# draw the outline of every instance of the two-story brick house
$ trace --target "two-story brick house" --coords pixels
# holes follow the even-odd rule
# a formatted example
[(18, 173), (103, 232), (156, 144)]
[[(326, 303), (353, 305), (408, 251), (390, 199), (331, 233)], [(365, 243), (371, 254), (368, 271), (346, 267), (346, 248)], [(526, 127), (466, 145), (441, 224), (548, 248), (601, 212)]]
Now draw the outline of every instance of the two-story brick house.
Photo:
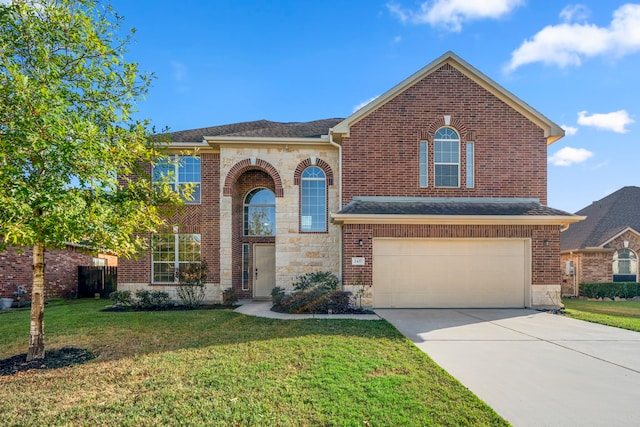
[[(176, 183), (194, 182), (198, 187), (195, 198), (181, 214), (170, 219), (168, 229), (152, 238), (151, 250), (136, 261), (120, 261), (119, 289), (155, 286), (171, 291), (174, 287), (172, 272), (184, 261), (206, 259), (210, 272), (208, 290), (210, 299), (218, 298), (223, 289), (234, 288), (242, 298), (266, 298), (274, 286), (288, 287), (300, 275), (310, 271), (332, 271), (342, 278), (345, 288), (365, 283), (368, 302), (374, 307), (517, 307), (556, 306), (560, 304), (559, 231), (582, 218), (546, 206), (547, 146), (565, 135), (561, 128), (457, 56), (449, 51), (347, 118), (298, 123), (251, 122), (172, 133), (171, 150), (198, 150), (173, 169)], [(166, 172), (166, 166), (155, 166), (159, 172)]]

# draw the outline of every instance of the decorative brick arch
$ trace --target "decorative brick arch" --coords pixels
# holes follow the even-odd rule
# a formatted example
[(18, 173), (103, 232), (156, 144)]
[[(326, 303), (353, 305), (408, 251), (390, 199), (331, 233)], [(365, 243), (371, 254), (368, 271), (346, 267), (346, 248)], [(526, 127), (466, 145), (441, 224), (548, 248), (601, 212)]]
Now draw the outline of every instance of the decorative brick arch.
[(233, 185), (244, 172), (251, 170), (260, 170), (268, 174), (273, 179), (275, 188), (275, 197), (283, 197), (284, 192), (283, 190), (282, 181), (276, 169), (269, 163), (261, 159), (253, 159), (245, 159), (235, 164), (229, 171), (226, 177), (223, 189), (223, 196), (232, 196)]
[(322, 159), (316, 158), (314, 164), (311, 158), (308, 158), (301, 162), (297, 167), (294, 173), (294, 185), (300, 185), (301, 177), (302, 172), (307, 168), (311, 166), (316, 166), (323, 170), (326, 176), (326, 181), (327, 185), (333, 185), (333, 174), (332, 169), (328, 163)]
[(433, 141), (435, 132), (442, 127), (450, 127), (457, 131), (460, 137), (460, 142), (475, 140), (475, 131), (469, 131), (463, 121), (450, 115), (450, 123), (446, 125), (444, 115), (437, 120), (429, 124), (427, 128), (420, 133), (420, 139), (423, 140)]

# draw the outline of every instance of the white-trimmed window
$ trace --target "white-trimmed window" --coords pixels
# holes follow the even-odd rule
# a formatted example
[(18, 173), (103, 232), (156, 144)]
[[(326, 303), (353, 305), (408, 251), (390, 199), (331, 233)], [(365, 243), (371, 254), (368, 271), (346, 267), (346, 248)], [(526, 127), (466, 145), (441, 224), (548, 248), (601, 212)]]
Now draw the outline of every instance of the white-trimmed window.
[(419, 155), (420, 187), (423, 188), (428, 187), (428, 141), (421, 141), (419, 149)]
[(626, 248), (618, 250), (614, 253), (612, 271), (613, 269), (613, 282), (633, 282), (637, 281), (637, 277), (638, 261), (636, 253), (629, 249)]
[(153, 283), (177, 283), (176, 272), (180, 271), (181, 267), (187, 264), (201, 263), (201, 234), (157, 234), (152, 236), (152, 279)]
[(264, 188), (256, 188), (248, 193), (244, 202), (244, 236), (275, 236), (275, 194), (271, 190)]
[[(201, 162), (200, 157), (194, 156), (172, 156), (167, 159), (163, 159), (153, 166), (152, 177), (154, 182), (164, 181), (170, 184), (174, 191), (178, 191), (187, 204), (200, 204), (201, 182)], [(183, 189), (190, 185), (193, 189), (190, 199), (187, 200), (183, 195)]]
[(323, 170), (316, 166), (312, 166), (305, 169), (301, 175), (301, 180), (300, 211), (301, 219), (300, 223), (302, 232), (327, 232), (327, 195), (326, 176)]
[(475, 149), (474, 142), (467, 142), (466, 145), (466, 188), (474, 188), (475, 184)]
[(434, 136), (434, 159), (435, 187), (460, 187), (460, 138), (458, 134), (454, 129), (448, 127), (444, 127), (437, 130)]
[(247, 291), (249, 290), (249, 286), (250, 270), (249, 272), (250, 259), (249, 244), (242, 244), (242, 290)]

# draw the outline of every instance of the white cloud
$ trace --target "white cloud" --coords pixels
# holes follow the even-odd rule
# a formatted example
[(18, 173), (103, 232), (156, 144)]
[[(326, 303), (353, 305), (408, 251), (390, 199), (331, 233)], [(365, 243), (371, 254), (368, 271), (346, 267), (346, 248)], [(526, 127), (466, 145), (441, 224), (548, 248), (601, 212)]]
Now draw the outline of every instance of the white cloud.
[(565, 135), (567, 136), (571, 136), (576, 134), (577, 133), (579, 129), (576, 127), (565, 125), (561, 125), (560, 127), (565, 131)]
[(417, 10), (406, 9), (394, 2), (387, 3), (387, 7), (389, 11), (404, 23), (409, 22), (417, 24), (427, 24), (434, 26), (442, 27), (453, 32), (461, 32), (463, 22), (485, 19), (497, 19), (506, 15), (516, 8), (524, 3), (524, 0), (428, 0), (422, 2)]
[(626, 4), (614, 11), (612, 20), (609, 27), (599, 27), (593, 24), (583, 23), (571, 23), (570, 21), (579, 18), (587, 18), (583, 13), (579, 14), (578, 10), (564, 9), (561, 13), (561, 18), (568, 22), (562, 24), (546, 26), (530, 39), (525, 41), (519, 48), (512, 52), (511, 61), (505, 66), (505, 72), (511, 72), (522, 66), (530, 63), (539, 62), (550, 65), (556, 65), (562, 68), (572, 65), (579, 66), (584, 58), (599, 56), (623, 56), (640, 50), (640, 4)]
[(590, 9), (586, 6), (581, 4), (567, 5), (560, 13), (560, 18), (565, 22), (581, 22), (586, 21), (589, 17), (591, 13)]
[(548, 162), (555, 166), (570, 166), (574, 164), (583, 162), (593, 156), (593, 153), (588, 150), (582, 148), (564, 147), (548, 158)]
[(363, 101), (354, 107), (352, 112), (355, 112), (362, 108), (371, 102), (378, 98), (378, 96), (375, 96), (367, 100)]
[(608, 130), (618, 133), (627, 133), (628, 131), (626, 128), (627, 125), (634, 123), (626, 110), (621, 110), (609, 113), (596, 113), (589, 115), (587, 111), (582, 111), (578, 113), (578, 124), (585, 126), (592, 126), (599, 129)]

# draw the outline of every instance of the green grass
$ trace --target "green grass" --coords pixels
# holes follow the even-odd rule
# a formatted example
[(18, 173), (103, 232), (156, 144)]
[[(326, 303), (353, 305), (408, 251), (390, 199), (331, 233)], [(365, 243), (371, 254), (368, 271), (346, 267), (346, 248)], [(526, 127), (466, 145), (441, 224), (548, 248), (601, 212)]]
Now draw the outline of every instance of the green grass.
[(563, 299), (566, 308), (567, 316), (583, 320), (640, 332), (640, 301), (591, 301), (576, 299)]
[[(45, 311), (46, 342), (49, 349), (70, 346), (90, 349), (98, 358), (86, 364), (48, 371), (34, 370), (0, 378), (0, 418), (2, 425), (137, 425), (348, 426), (507, 425), (495, 412), (433, 362), (385, 321), (329, 320), (314, 319), (287, 321), (251, 317), (224, 310), (107, 313), (99, 311), (106, 301), (81, 300), (48, 304)], [(0, 359), (26, 352), (29, 322), (28, 309), (0, 314)]]

